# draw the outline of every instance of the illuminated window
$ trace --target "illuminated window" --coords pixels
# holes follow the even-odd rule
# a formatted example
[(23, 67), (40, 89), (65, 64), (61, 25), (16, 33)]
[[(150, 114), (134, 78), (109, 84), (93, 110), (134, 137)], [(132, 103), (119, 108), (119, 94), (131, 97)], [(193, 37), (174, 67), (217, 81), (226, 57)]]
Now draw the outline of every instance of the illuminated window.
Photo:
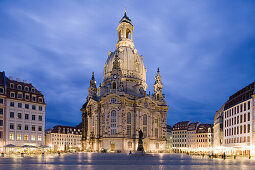
[(9, 140), (14, 140), (14, 134), (9, 134)]
[(24, 135), (24, 140), (27, 141), (28, 139), (28, 135)]
[(129, 141), (128, 144), (128, 148), (132, 148), (132, 142)]
[(42, 141), (42, 136), (40, 135), (38, 135), (38, 141)]
[(22, 113), (18, 113), (17, 116), (18, 119), (22, 119)]
[(21, 134), (17, 134), (17, 140), (21, 140)]
[(34, 141), (35, 141), (35, 135), (31, 135), (31, 140)]

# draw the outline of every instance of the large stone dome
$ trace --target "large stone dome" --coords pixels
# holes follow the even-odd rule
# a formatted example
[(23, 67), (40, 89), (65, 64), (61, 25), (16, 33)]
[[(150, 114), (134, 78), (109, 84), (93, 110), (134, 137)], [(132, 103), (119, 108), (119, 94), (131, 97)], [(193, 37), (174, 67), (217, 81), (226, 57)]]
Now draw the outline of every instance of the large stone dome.
[[(143, 62), (143, 56), (138, 55), (137, 51), (134, 47), (133, 38), (133, 26), (130, 19), (126, 16), (126, 12), (125, 14), (124, 19), (121, 20), (119, 25), (117, 29), (118, 33), (118, 41), (116, 45), (116, 50), (113, 52), (109, 52), (107, 61), (106, 61), (104, 69), (104, 76), (103, 80), (104, 82), (108, 80), (110, 78), (114, 60), (115, 55), (118, 55), (120, 64), (120, 66), (122, 73), (122, 82), (127, 83), (131, 82), (132, 86), (137, 85), (141, 85), (146, 92), (147, 87), (146, 80), (146, 69)], [(127, 18), (128, 20), (130, 22), (127, 22)]]

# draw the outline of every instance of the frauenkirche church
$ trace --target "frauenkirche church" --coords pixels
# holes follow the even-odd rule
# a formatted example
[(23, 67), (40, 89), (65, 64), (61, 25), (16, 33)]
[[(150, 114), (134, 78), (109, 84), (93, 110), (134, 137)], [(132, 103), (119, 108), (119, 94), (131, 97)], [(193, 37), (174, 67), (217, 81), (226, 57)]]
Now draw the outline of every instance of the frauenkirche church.
[(102, 149), (106, 149), (108, 151), (119, 151), (123, 152), (132, 151), (136, 151), (138, 144), (138, 133), (141, 129), (143, 133), (143, 140), (144, 150), (147, 152), (151, 152), (164, 151), (166, 148), (166, 132), (166, 124), (168, 108), (164, 95), (162, 91), (163, 86), (161, 80), (159, 69), (155, 78), (154, 89), (154, 94), (146, 94), (147, 85), (146, 82), (146, 69), (143, 63), (143, 56), (138, 54), (134, 46), (133, 37), (133, 32), (134, 26), (125, 11), (125, 13), (117, 28), (118, 34), (118, 40), (115, 52), (109, 52), (104, 68), (103, 83), (97, 88), (96, 83), (93, 73), (90, 83), (87, 100), (81, 109), (82, 113), (82, 128), (83, 126), (82, 140), (83, 150), (101, 151)]

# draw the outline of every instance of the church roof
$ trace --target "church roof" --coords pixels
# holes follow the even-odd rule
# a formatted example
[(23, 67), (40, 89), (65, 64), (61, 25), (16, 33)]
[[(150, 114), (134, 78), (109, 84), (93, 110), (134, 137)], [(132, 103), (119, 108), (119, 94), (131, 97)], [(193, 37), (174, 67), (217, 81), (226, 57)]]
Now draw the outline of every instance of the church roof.
[(124, 22), (129, 23), (132, 25), (131, 19), (127, 16), (126, 11), (125, 11), (124, 15), (120, 21), (120, 23)]

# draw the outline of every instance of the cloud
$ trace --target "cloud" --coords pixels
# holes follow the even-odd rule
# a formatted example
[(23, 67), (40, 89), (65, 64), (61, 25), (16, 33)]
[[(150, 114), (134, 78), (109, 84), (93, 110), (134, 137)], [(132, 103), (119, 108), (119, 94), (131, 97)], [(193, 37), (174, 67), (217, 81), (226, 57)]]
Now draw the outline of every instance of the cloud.
[(73, 1), (59, 0), (49, 1), (45, 0), (29, 2), (23, 1), (1, 1), (0, 6), (0, 36), (0, 68), (6, 71), (6, 74), (25, 79), (32, 83), (45, 94), (47, 105), (46, 117), (48, 121), (47, 127), (60, 123), (73, 125), (78, 124), (81, 120), (80, 108), (85, 100), (92, 70), (99, 84), (102, 80), (104, 64), (107, 58), (108, 51), (114, 51), (117, 38), (116, 29), (124, 11), (124, 6), (127, 6), (127, 12), (134, 25), (134, 42), (139, 54), (144, 55), (144, 62), (147, 69), (147, 78), (148, 90), (153, 91), (153, 85), (157, 67), (159, 66), (164, 86), (163, 90), (170, 108), (168, 114), (168, 123), (172, 124), (182, 120), (187, 120), (212, 122), (214, 114), (227, 99), (233, 93), (254, 81), (255, 77), (254, 72), (255, 16), (255, 3), (251, 1), (235, 1), (230, 3), (226, 1), (206, 1), (202, 0), (192, 1), (163, 1), (159, 2), (149, 1), (130, 1), (126, 2), (108, 1), (87, 1), (79, 0)]

